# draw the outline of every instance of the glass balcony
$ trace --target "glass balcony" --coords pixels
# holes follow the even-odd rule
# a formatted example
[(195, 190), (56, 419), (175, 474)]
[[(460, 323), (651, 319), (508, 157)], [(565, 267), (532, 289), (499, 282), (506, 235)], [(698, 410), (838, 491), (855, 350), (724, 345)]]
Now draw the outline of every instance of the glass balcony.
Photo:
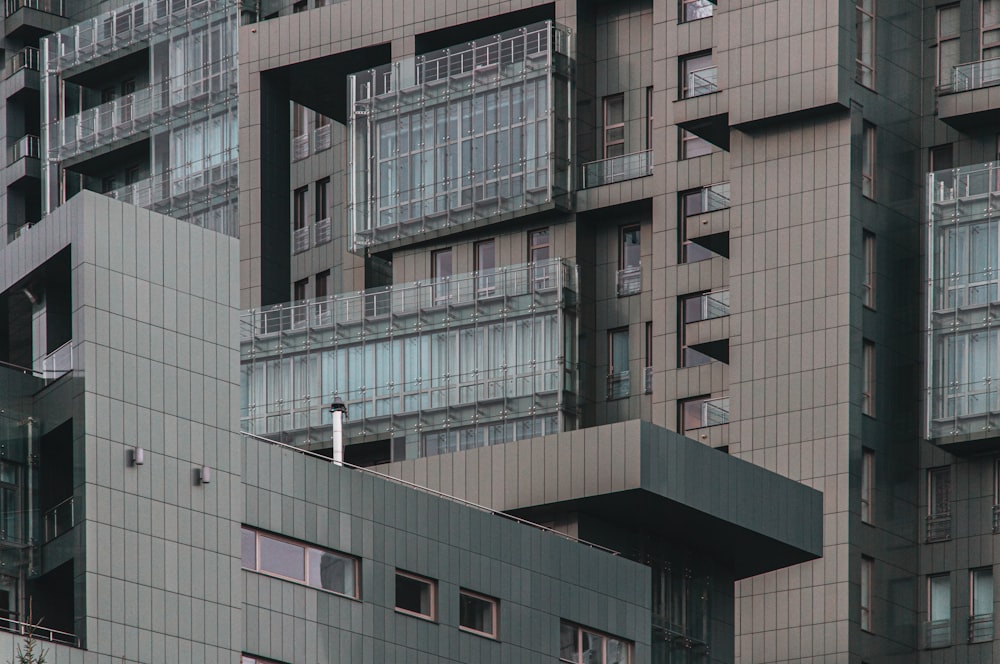
[(292, 250), (295, 254), (304, 252), (310, 248), (310, 230), (308, 226), (307, 226), (293, 230), (292, 241)]
[(30, 135), (25, 135), (15, 142), (11, 147), (7, 163), (12, 164), (21, 159), (27, 157), (38, 159), (40, 155), (40, 145), (38, 136)]
[(616, 276), (617, 296), (622, 297), (637, 294), (641, 292), (642, 276), (641, 265), (635, 265), (618, 270)]
[(74, 498), (70, 497), (51, 508), (43, 515), (44, 533), (44, 542), (48, 542), (70, 531), (76, 524), (76, 515)]
[(313, 133), (313, 145), (316, 152), (328, 149), (332, 146), (332, 132), (330, 123), (315, 129)]
[(74, 367), (73, 356), (73, 343), (71, 339), (52, 352), (47, 355), (42, 359), (39, 373), (47, 380), (53, 380), (62, 376), (72, 371)]
[(27, 8), (59, 16), (65, 16), (63, 0), (5, 0), (5, 16), (10, 17), (17, 11), (23, 8)]
[(457, 227), (499, 215), (508, 216), (556, 205), (569, 206), (571, 65), (568, 32), (550, 22), (543, 22), (355, 74), (349, 80), (348, 152), (349, 156), (348, 207), (353, 250), (416, 237), (433, 230)]
[(994, 86), (1000, 84), (1000, 58), (961, 64), (954, 67), (950, 83), (941, 86), (938, 91), (943, 94), (967, 91)]
[(952, 521), (951, 512), (935, 514), (926, 515), (926, 542), (936, 542), (945, 541), (951, 539), (951, 529)]
[(711, 66), (695, 70), (687, 71), (686, 86), (684, 92), (684, 98), (691, 98), (715, 92), (719, 90), (718, 83), (718, 66)]
[[(344, 430), (348, 440), (393, 440), (393, 458), (408, 458), (502, 442), (575, 428), (577, 413), (577, 269), (568, 262), (552, 260), (500, 268), (486, 273), (471, 273), (247, 311), (241, 316), (242, 426), (248, 433), (277, 435), (310, 448), (328, 447), (331, 421), (327, 406), (336, 394), (346, 402), (349, 416)], [(482, 289), (483, 277), (490, 277), (490, 289)]]
[(730, 400), (728, 396), (714, 399), (706, 398), (690, 399), (682, 403), (682, 425), (684, 433), (688, 434), (693, 430), (729, 423), (729, 416)]
[(607, 380), (607, 398), (610, 400), (624, 398), (630, 396), (631, 390), (629, 370), (620, 372), (609, 374)]
[(683, 298), (684, 310), (683, 314), (685, 323), (690, 323), (728, 316), (730, 312), (729, 302), (730, 291), (724, 290)]
[(652, 149), (639, 152), (605, 159), (587, 163), (583, 167), (583, 188), (589, 188), (651, 175), (653, 168), (653, 160)]
[(7, 62), (6, 77), (12, 76), (18, 72), (24, 70), (39, 71), (39, 51), (37, 48), (28, 46), (15, 53)]
[(316, 245), (327, 243), (332, 240), (331, 221), (328, 217), (317, 221), (315, 224), (315, 237), (314, 241)]

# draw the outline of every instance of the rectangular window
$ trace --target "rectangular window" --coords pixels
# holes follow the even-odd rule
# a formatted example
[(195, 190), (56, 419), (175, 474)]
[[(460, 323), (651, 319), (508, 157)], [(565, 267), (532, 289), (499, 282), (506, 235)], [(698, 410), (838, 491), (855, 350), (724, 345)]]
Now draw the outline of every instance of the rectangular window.
[(876, 263), (876, 239), (874, 234), (868, 231), (864, 231), (862, 251), (863, 257), (863, 271), (862, 294), (863, 305), (871, 309), (875, 309)]
[(242, 567), (248, 570), (279, 577), (338, 594), (358, 598), (358, 560), (351, 556), (313, 546), (249, 528), (242, 527)]
[(620, 93), (605, 97), (603, 101), (604, 114), (603, 123), (604, 131), (603, 152), (604, 158), (611, 158), (625, 155), (625, 129), (624, 94)]
[(647, 395), (652, 393), (653, 363), (653, 325), (651, 321), (647, 321), (645, 325), (645, 364), (644, 391)]
[(874, 89), (875, 61), (875, 0), (856, 0), (856, 81), (867, 88)]
[(928, 481), (928, 516), (951, 515), (951, 478), (950, 467), (944, 466), (942, 467), (932, 468), (927, 471)]
[(958, 4), (945, 7), (937, 8), (937, 38), (936, 42), (937, 70), (937, 86), (942, 87), (951, 87), (953, 83), (953, 68), (960, 63), (960, 8)]
[(932, 172), (949, 169), (953, 168), (953, 146), (951, 143), (930, 148), (929, 153), (929, 171)]
[[(1000, 0), (981, 0), (981, 19), (980, 60), (985, 61), (994, 60), (1000, 58)], [(985, 79), (989, 78), (991, 82), (996, 80), (999, 73), (995, 67), (984, 67), (983, 75)]]
[(630, 664), (632, 647), (631, 642), (610, 635), (599, 633), (571, 623), (562, 622), (560, 626), (560, 657), (559, 661), (568, 664)]
[(331, 272), (330, 270), (327, 270), (317, 273), (315, 284), (315, 296), (317, 299), (326, 297), (330, 294), (329, 287)]
[(872, 631), (872, 602), (873, 596), (872, 589), (874, 574), (874, 560), (867, 556), (862, 556), (861, 561), (861, 608), (860, 623), (861, 629), (868, 631)]
[(992, 615), (994, 611), (994, 595), (993, 572), (991, 567), (970, 570), (970, 591), (971, 595), (970, 610), (970, 615), (974, 617)]
[(714, 398), (706, 396), (684, 399), (679, 402), (680, 428), (680, 433), (684, 434), (698, 429), (725, 424), (729, 423), (729, 413), (730, 401), (728, 397)]
[(294, 230), (300, 230), (305, 228), (307, 223), (307, 201), (308, 187), (297, 188), (293, 193), (293, 226)]
[(680, 60), (680, 98), (685, 99), (711, 93), (718, 91), (717, 78), (717, 68), (713, 63), (712, 54), (710, 51), (683, 56)]
[(873, 495), (875, 483), (875, 454), (873, 450), (868, 448), (862, 448), (862, 459), (861, 500), (861, 522), (871, 524), (873, 521), (874, 509), (873, 500)]
[(873, 417), (875, 416), (876, 363), (875, 344), (873, 341), (864, 338), (863, 343), (862, 366), (862, 398), (861, 409), (863, 414)]
[(951, 591), (949, 574), (928, 576), (927, 582), (928, 622), (926, 629), (926, 644), (927, 648), (943, 647), (951, 644), (951, 628), (950, 624), (951, 612)]
[(528, 232), (528, 248), (529, 262), (537, 264), (534, 268), (534, 286), (537, 290), (551, 287), (554, 282), (554, 276), (551, 272), (556, 267), (547, 264), (550, 258), (550, 239), (551, 235), (549, 227)]
[(713, 150), (713, 145), (706, 140), (684, 129), (679, 128), (680, 142), (680, 160), (689, 159), (710, 154)]
[(307, 299), (308, 278), (294, 282), (293, 289), (293, 301), (301, 301)]
[(461, 629), (492, 638), (498, 638), (498, 600), (463, 589), (460, 592), (460, 601), (459, 624)]
[(489, 296), (495, 292), (496, 282), (495, 270), (496, 266), (495, 247), (495, 239), (490, 239), (476, 242), (474, 246), (474, 270), (477, 274), (477, 292), (479, 296)]
[(436, 581), (397, 570), (395, 578), (395, 609), (399, 612), (432, 620), (436, 620)]
[(447, 302), (451, 297), (451, 286), (450, 279), (453, 274), (453, 257), (451, 248), (436, 250), (431, 252), (432, 276), (434, 280), (434, 298), (435, 304), (442, 304)]
[(649, 86), (646, 90), (646, 116), (647, 120), (646, 125), (646, 150), (652, 150), (653, 130), (653, 87)]
[(619, 268), (617, 274), (617, 293), (619, 297), (637, 294), (641, 291), (641, 234), (639, 225), (633, 225), (620, 228), (619, 257)]
[(688, 22), (710, 17), (714, 14), (715, 2), (711, 0), (681, 0), (681, 7), (680, 14), (681, 22)]
[(330, 178), (324, 178), (315, 182), (315, 198), (314, 217), (317, 222), (328, 219), (329, 215), (328, 207), (329, 197)]
[(876, 153), (876, 129), (874, 125), (866, 121), (863, 126), (862, 163), (861, 173), (862, 181), (862, 192), (864, 196), (871, 199), (875, 199), (875, 175)]
[(608, 399), (627, 398), (630, 394), (629, 355), (629, 332), (627, 327), (608, 331)]

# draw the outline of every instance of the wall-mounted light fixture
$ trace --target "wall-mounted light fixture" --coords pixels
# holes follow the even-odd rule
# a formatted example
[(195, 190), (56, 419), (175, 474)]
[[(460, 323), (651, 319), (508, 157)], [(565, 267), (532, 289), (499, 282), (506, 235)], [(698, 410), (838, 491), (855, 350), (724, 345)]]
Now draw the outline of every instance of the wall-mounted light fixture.
[(131, 464), (134, 466), (140, 466), (144, 464), (144, 448), (137, 446), (131, 452)]
[(210, 484), (212, 477), (212, 469), (208, 466), (202, 466), (198, 472), (198, 479), (201, 484)]

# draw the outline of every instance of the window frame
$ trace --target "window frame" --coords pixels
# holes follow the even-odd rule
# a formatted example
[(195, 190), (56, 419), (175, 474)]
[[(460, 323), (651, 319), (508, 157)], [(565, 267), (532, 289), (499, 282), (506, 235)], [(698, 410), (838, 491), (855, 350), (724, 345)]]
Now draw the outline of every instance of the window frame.
[[(927, 469), (926, 477), (927, 499), (927, 516), (931, 517), (952, 515), (952, 489), (951, 466), (938, 466)], [(937, 511), (937, 501), (934, 495), (938, 493), (939, 481), (942, 478), (946, 479), (946, 508), (941, 511)]]
[(991, 565), (969, 569), (969, 614), (970, 618), (983, 617), (993, 615), (994, 611), (987, 613), (975, 613), (976, 595), (976, 575), (982, 573), (988, 572), (990, 579), (990, 583), (988, 587), (990, 588), (990, 600), (989, 604), (992, 608), (994, 604), (995, 594), (993, 587), (993, 567)]
[(315, 185), (313, 217), (316, 223), (330, 219), (329, 206), (329, 192), (331, 181), (331, 177), (325, 177), (316, 181)]
[[(876, 0), (856, 0), (856, 28), (855, 32), (856, 42), (856, 65), (855, 80), (861, 85), (871, 90), (875, 90), (876, 30), (876, 15), (877, 9)], [(868, 25), (870, 30), (870, 41), (867, 45), (870, 56), (870, 62), (865, 61), (863, 47), (869, 40), (865, 38), (864, 26)], [(869, 9), (864, 5), (870, 5)]]
[[(960, 50), (956, 63), (950, 65), (944, 81), (942, 75), (942, 67), (945, 63), (942, 60), (943, 45), (953, 41), (960, 44), (961, 30), (961, 22), (960, 7), (957, 3), (937, 7), (935, 17), (936, 23), (935, 56), (936, 66), (935, 70), (936, 84), (938, 88), (948, 87), (952, 86), (952, 75), (953, 67), (961, 63), (961, 54)], [(958, 30), (954, 33), (942, 34), (942, 17), (946, 11), (957, 10), (959, 14)]]
[[(631, 396), (630, 373), (631, 358), (630, 347), (631, 340), (629, 326), (623, 326), (607, 330), (607, 352), (608, 400), (623, 399)], [(616, 367), (614, 361), (616, 346), (615, 341), (623, 336), (625, 341), (626, 363), (624, 368)]]
[(293, 230), (302, 230), (308, 226), (308, 211), (307, 207), (308, 187), (305, 186), (294, 189), (293, 193)]
[(860, 618), (859, 622), (862, 630), (871, 633), (872, 631), (873, 604), (874, 564), (874, 558), (866, 555), (861, 555), (860, 598)]
[(875, 201), (876, 195), (876, 179), (875, 175), (877, 155), (877, 138), (876, 125), (864, 120), (862, 128), (862, 150), (861, 173), (861, 184), (862, 196)]
[[(452, 247), (445, 247), (431, 251), (431, 276), (433, 283), (433, 300), (435, 306), (446, 304), (452, 298), (452, 286), (450, 282), (452, 277), (455, 273), (454, 266), (455, 255)], [(449, 268), (446, 274), (441, 273), (441, 259), (446, 256), (448, 257)]]
[[(473, 249), (473, 269), (477, 276), (476, 284), (477, 294), (480, 297), (492, 295), (496, 289), (496, 242), (494, 237), (474, 242)], [(484, 267), (482, 264), (482, 252), (489, 247), (492, 255), (492, 265)]]
[[(496, 598), (463, 588), (459, 589), (459, 630), (491, 639), (499, 640), (499, 612), (500, 600)], [(492, 631), (486, 632), (462, 624), (461, 602), (463, 597), (468, 597), (485, 602), (491, 606), (491, 623)]]
[(863, 275), (862, 286), (862, 303), (867, 309), (875, 310), (876, 306), (877, 262), (877, 245), (875, 233), (864, 229), (862, 239), (862, 271)]
[[(679, 141), (679, 160), (687, 160), (709, 155), (714, 151), (715, 147), (712, 143), (682, 127), (678, 127)], [(693, 144), (702, 144), (708, 147), (707, 151), (699, 152), (692, 154), (688, 148)]]
[[(682, 24), (710, 18), (714, 15), (715, 2), (711, 0), (680, 0), (680, 4), (678, 22)], [(699, 10), (703, 11), (706, 7), (710, 8), (707, 14), (698, 15)], [(689, 14), (688, 7), (695, 7), (694, 11)]]
[(652, 150), (653, 146), (653, 126), (654, 116), (653, 112), (654, 108), (654, 90), (653, 86), (648, 86), (646, 89), (646, 150)]
[[(718, 67), (714, 61), (712, 49), (683, 55), (679, 57), (679, 69), (680, 79), (678, 87), (680, 99), (690, 99), (718, 92), (719, 88), (717, 79), (709, 88), (701, 92), (693, 93), (694, 87), (690, 85), (689, 78), (698, 72), (714, 69), (718, 72)], [(707, 57), (708, 66), (701, 66), (692, 70), (691, 65)]]
[(862, 447), (861, 486), (861, 513), (860, 511), (861, 522), (865, 524), (872, 524), (874, 520), (874, 492), (876, 484), (875, 471), (875, 451), (867, 447)]
[[(952, 613), (952, 592), (951, 575), (949, 571), (944, 573), (932, 574), (927, 574), (927, 622), (936, 622), (946, 620), (951, 621)], [(945, 604), (947, 611), (947, 618), (941, 618), (935, 619), (933, 616), (935, 606), (933, 599), (932, 587), (935, 580), (945, 580), (947, 583), (948, 595), (948, 599)]]
[(623, 643), (626, 651), (625, 664), (632, 664), (634, 657), (634, 643), (630, 640), (621, 637), (595, 630), (573, 622), (560, 620), (560, 635), (565, 627), (572, 628), (574, 631), (576, 646), (573, 660), (565, 659), (562, 654), (562, 646), (560, 638), (560, 650), (557, 662), (564, 664), (584, 664), (582, 641), (584, 633), (591, 634), (602, 639), (603, 643), (603, 650), (599, 664), (606, 664), (608, 656), (607, 651), (607, 642), (611, 640)]
[[(1000, 39), (988, 46), (986, 44), (986, 37), (987, 33), (994, 33), (1000, 37), (1000, 17), (998, 23), (986, 24), (986, 3), (990, 0), (980, 0), (979, 5), (980, 10), (979, 21), (979, 60), (982, 62), (989, 60), (997, 59), (1000, 55), (991, 58), (987, 58), (985, 52), (988, 50), (995, 50), (1000, 51)], [(1000, 16), (1000, 12), (998, 12), (998, 18)]]
[[(603, 118), (602, 123), (602, 151), (603, 159), (607, 159), (624, 156), (626, 154), (625, 139), (625, 128), (626, 124), (625, 105), (625, 97), (624, 93), (615, 93), (604, 97), (602, 101)], [(609, 109), (610, 103), (620, 102), (621, 108), (621, 121), (612, 123), (609, 120)], [(613, 130), (617, 130), (621, 129), (621, 137), (613, 139), (609, 138), (609, 133)], [(620, 146), (621, 154), (609, 154), (609, 148), (617, 148)]]
[[(432, 622), (437, 622), (438, 611), (437, 608), (438, 594), (437, 589), (437, 581), (428, 577), (396, 568), (394, 578), (394, 608), (395, 612), (405, 615), (418, 618)], [(429, 600), (430, 614), (425, 614), (401, 607), (398, 604), (399, 599), (396, 590), (396, 582), (400, 576), (402, 577), (425, 584), (429, 589), (430, 596)]]
[[(241, 538), (244, 533), (252, 533), (254, 537), (254, 568), (244, 566), (241, 543), (241, 569), (254, 573), (306, 586), (313, 589), (349, 599), (361, 600), (361, 558), (339, 551), (317, 546), (267, 531), (258, 529), (244, 524), (241, 528)], [(310, 582), (310, 564), (309, 560), (311, 551), (333, 555), (350, 562), (353, 568), (353, 594), (339, 592)], [(261, 568), (261, 537), (292, 545), (301, 548), (303, 552), (304, 579), (298, 579)]]
[(861, 408), (862, 414), (874, 418), (876, 414), (876, 402), (877, 358), (875, 341), (868, 339), (862, 339), (862, 375)]

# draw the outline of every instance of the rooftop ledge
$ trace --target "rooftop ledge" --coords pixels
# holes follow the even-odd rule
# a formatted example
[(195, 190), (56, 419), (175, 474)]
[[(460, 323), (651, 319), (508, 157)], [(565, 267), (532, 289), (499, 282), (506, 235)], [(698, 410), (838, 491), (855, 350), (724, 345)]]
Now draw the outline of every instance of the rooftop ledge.
[[(822, 555), (822, 493), (758, 466), (723, 453), (648, 422), (635, 420), (439, 456), (410, 460), (378, 467), (382, 472), (504, 511), (559, 504), (574, 504), (578, 511), (606, 517), (620, 525), (656, 531), (729, 567), (739, 579), (818, 558)], [(481, 485), (476, 468), (488, 468), (492, 482)]]

